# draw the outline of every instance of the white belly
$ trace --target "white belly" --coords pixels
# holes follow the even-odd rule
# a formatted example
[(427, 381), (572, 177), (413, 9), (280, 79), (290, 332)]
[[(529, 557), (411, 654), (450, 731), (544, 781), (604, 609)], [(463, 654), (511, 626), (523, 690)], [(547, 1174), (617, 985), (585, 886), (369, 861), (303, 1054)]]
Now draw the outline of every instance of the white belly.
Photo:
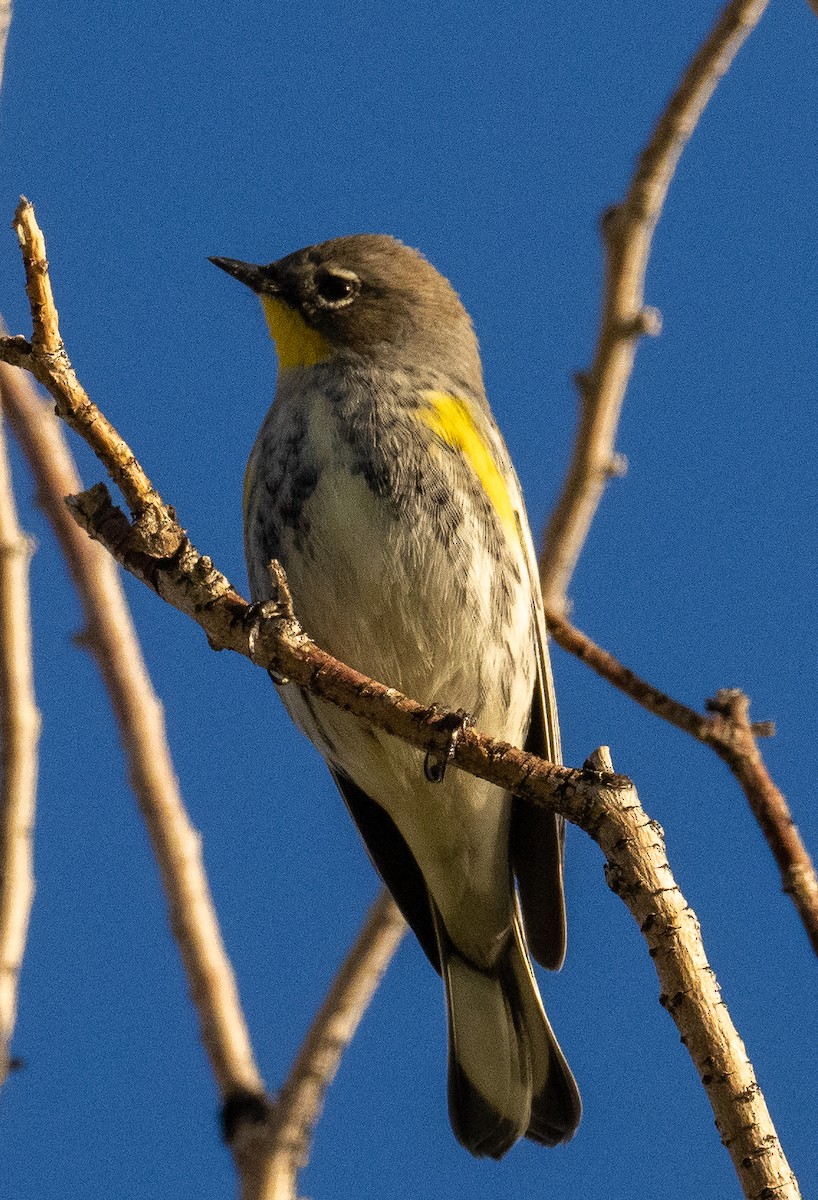
[[(341, 450), (325, 445), (329, 422), (317, 398), (310, 425), (311, 451), (319, 457), (319, 481), (305, 503), (308, 539), (283, 528), (279, 547), (300, 622), (318, 645), (360, 671), (424, 703), (462, 709), (475, 716), (480, 730), (519, 745), (525, 736), (534, 681), (534, 661), (530, 593), (522, 587), (512, 626), (499, 638), (491, 609), (493, 561), (483, 554), (464, 555), (462, 547), (481, 546), (466, 524), (457, 562), (450, 549), (411, 521), (395, 521), (393, 507), (374, 492), (362, 475), (337, 465)], [(506, 932), (512, 917), (508, 840), (511, 800), (506, 792), (450, 768), (443, 783), (432, 786), (423, 775), (423, 754), (289, 685), (279, 691), (292, 717), (328, 759), (388, 811), (413, 853), (452, 936), (463, 949), (473, 948), (477, 961)], [(266, 593), (266, 573), (257, 572), (251, 583), (257, 599)]]

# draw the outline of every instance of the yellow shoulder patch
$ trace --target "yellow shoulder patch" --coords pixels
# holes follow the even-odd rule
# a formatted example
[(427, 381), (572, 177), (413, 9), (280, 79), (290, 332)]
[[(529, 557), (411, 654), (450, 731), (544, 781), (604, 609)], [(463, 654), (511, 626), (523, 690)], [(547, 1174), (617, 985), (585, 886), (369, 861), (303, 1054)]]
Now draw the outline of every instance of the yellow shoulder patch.
[(504, 479), (493, 457), (491, 450), (479, 430), (465, 401), (455, 396), (443, 392), (427, 391), (422, 394), (427, 406), (421, 413), (421, 418), (441, 440), (462, 454), (479, 480), (488, 499), (505, 527), (516, 534), (517, 530), (517, 517)]
[(268, 295), (262, 295), (260, 299), (270, 334), (275, 343), (280, 369), (311, 366), (330, 357), (333, 349), (323, 336), (308, 325), (297, 311), (282, 301)]

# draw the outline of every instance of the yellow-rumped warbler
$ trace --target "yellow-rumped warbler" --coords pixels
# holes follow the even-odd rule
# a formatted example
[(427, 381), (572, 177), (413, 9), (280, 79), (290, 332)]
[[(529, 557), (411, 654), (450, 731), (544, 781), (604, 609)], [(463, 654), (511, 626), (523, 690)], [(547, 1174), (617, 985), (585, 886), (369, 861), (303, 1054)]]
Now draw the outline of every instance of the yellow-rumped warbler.
[[(247, 469), (244, 500), (245, 546), (252, 596), (257, 602), (270, 596), (269, 561), (277, 557), (286, 570), (297, 614), (316, 643), (348, 664), (426, 704), (438, 703), (473, 714), (480, 730), (559, 762), (559, 736), (534, 549), (516, 474), (485, 397), (477, 342), (469, 317), (451, 286), (420, 254), (388, 236), (358, 234), (306, 248), (264, 267), (219, 257), (210, 260), (258, 293), (280, 365), (276, 397), (258, 435)], [(425, 776), (423, 754), (291, 684), (278, 689), (290, 716), (321, 751), (355, 821), (372, 859), (446, 988), (449, 1041), (449, 1108), (455, 1136), (474, 1154), (500, 1157), (523, 1135), (550, 1146), (570, 1139), (580, 1121), (578, 1089), (543, 1011), (528, 952), (552, 970), (563, 964), (566, 934), (562, 878), (564, 823), (546, 811), (523, 806), (497, 787), (453, 769), (438, 783)]]

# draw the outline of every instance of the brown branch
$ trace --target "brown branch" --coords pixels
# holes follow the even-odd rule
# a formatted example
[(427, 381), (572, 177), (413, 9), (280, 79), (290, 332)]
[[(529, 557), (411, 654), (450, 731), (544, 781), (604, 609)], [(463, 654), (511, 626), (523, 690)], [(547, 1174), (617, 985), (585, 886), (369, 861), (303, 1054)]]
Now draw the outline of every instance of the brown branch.
[(201, 840), (186, 814), (167, 742), (162, 705), (153, 690), (116, 568), (109, 555), (85, 536), (70, 515), (63, 498), (82, 486), (58, 421), (22, 373), (0, 363), (0, 386), (9, 423), (29, 462), (37, 484), (38, 499), (58, 539), (82, 605), (86, 627), (82, 640), (94, 657), (112, 701), (127, 761), (130, 779), (153, 844), (168, 902), (171, 927), (180, 947), (203, 1038), (222, 1096), (239, 1089), (262, 1089), (232, 971), (224, 948), (201, 859)]
[(377, 987), (406, 930), (406, 924), (388, 893), (382, 892), (371, 908), (366, 922), (340, 969), (308, 1032), (270, 1116), (270, 1138), (267, 1170), (276, 1187), (271, 1193), (275, 1200), (296, 1200), (296, 1173), (306, 1165), (312, 1133), (321, 1113), (326, 1092), (334, 1077), (343, 1054), (353, 1037)]
[(678, 160), (714, 90), (765, 9), (768, 0), (731, 0), (690, 64), (640, 158), (625, 200), (605, 215), (603, 229), (606, 257), (606, 273), (600, 330), (592, 367), (578, 378), (580, 420), (572, 456), (560, 497), (546, 529), (540, 567), (545, 609), (564, 615), (568, 608), (567, 590), (609, 477), (622, 472), (621, 460), (615, 455), (615, 439), (624, 396), (632, 372), (638, 341), (645, 334), (659, 333), (659, 314), (644, 307), (644, 282), (653, 236)]
[(671, 698), (624, 666), (612, 655), (561, 616), (548, 614), (548, 629), (557, 644), (589, 665), (594, 671), (645, 708), (712, 748), (726, 764), (740, 784), (773, 854), (781, 876), (783, 892), (791, 896), (814, 950), (818, 955), (818, 880), (814, 865), (795, 824), (785, 797), (772, 780), (757, 744), (757, 737), (771, 734), (772, 728), (768, 723), (752, 724), (749, 718), (749, 699), (740, 690), (724, 689), (706, 703), (710, 714), (701, 714)]
[(12, 1065), (11, 1042), (16, 1021), (19, 982), (35, 888), (33, 861), (33, 836), (35, 813), (40, 723), (34, 692), (29, 585), (29, 565), (34, 544), (22, 533), (18, 521), (2, 423), (0, 419), (0, 1088)]
[[(451, 764), (562, 815), (592, 836), (606, 855), (608, 882), (631, 911), (647, 941), (662, 989), (660, 998), (678, 1026), (711, 1103), (723, 1143), (729, 1151), (745, 1195), (754, 1199), (773, 1194), (793, 1200), (801, 1194), (782, 1150), (744, 1048), (727, 1012), (702, 945), (698, 923), (672, 878), (660, 828), (643, 813), (631, 781), (612, 774), (610, 760), (599, 754), (581, 770), (552, 765), (467, 727), (456, 742)], [(168, 508), (157, 498), (161, 544), (177, 543), (178, 549), (168, 556), (150, 552), (150, 537), (112, 504), (106, 488), (99, 485), (71, 501), (76, 519), (133, 573), (170, 603), (197, 621), (214, 647), (231, 649), (423, 751), (450, 746), (451, 715), (428, 707), (358, 673), (316, 647), (296, 621), (281, 567), (272, 563), (277, 597), (260, 608), (248, 606), (207, 558), (198, 554)], [(68, 412), (81, 429), (83, 424), (74, 407), (70, 367), (50, 374), (44, 359), (30, 348), (31, 368), (41, 373), (60, 411)], [(25, 344), (22, 339), (0, 339), (0, 358), (17, 355)], [(247, 1191), (245, 1199), (264, 1194)], [(30, 208), (24, 218), (34, 222)]]
[(406, 930), (406, 924), (390, 895), (384, 891), (373, 905), (367, 920), (316, 1016), (280, 1094), (277, 1116), (276, 1141), (281, 1152), (292, 1157), (300, 1167), (303, 1163), (309, 1136), (320, 1114), (326, 1090), (336, 1072), (342, 1053), (353, 1037), (365, 1010)]
[[(20, 338), (12, 338), (10, 351), (3, 357), (6, 363), (27, 369), (50, 391), (49, 379), (60, 395), (71, 395), (70, 404), (57, 413), (83, 437), (94, 452), (104, 461), (114, 483), (119, 487), (139, 528), (144, 530), (155, 549), (161, 539), (162, 507), (158, 497), (130, 449), (114, 428), (92, 403), (78, 381), (66, 354), (59, 332), (58, 317), (52, 294), (43, 235), (36, 223), (30, 203), (23, 196), (16, 210), (14, 224), (20, 243), (32, 318), (33, 331), (31, 344)], [(166, 547), (169, 554), (177, 548), (171, 544)]]
[(12, 15), (12, 7), (11, 0), (0, 0), (0, 87), (1, 89), (4, 76), (5, 58)]

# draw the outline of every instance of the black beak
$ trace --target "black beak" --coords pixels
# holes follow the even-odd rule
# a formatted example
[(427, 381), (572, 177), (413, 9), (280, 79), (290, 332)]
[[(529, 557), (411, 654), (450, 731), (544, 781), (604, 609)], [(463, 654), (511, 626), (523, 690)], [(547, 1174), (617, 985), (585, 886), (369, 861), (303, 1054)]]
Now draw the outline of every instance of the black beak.
[(249, 287), (256, 293), (275, 294), (279, 289), (271, 266), (263, 266), (223, 257), (210, 257), (209, 261)]

